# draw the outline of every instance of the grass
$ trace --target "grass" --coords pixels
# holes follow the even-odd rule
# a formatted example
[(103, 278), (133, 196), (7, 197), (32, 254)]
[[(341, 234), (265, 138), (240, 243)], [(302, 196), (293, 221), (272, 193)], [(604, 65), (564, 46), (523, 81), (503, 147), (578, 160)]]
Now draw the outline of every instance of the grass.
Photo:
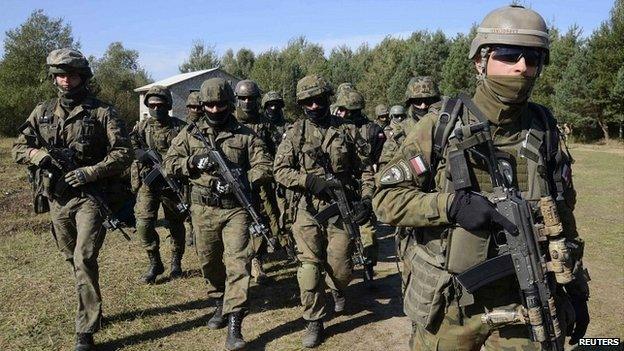
[[(0, 220), (0, 350), (65, 350), (73, 348), (75, 300), (73, 282), (69, 266), (58, 251), (48, 228), (48, 215), (33, 215), (30, 206), (30, 190), (26, 182), (25, 169), (14, 164), (9, 154), (11, 140), (0, 138), (0, 175), (3, 180), (0, 205), (3, 214)], [(172, 282), (161, 277), (155, 286), (137, 285), (137, 279), (145, 269), (147, 258), (136, 238), (128, 244), (118, 233), (109, 233), (100, 255), (100, 272), (106, 325), (95, 337), (102, 350), (222, 350), (226, 331), (211, 331), (205, 325), (212, 310), (205, 295), (205, 284), (197, 270), (198, 264), (193, 248), (189, 248), (183, 262), (187, 277)], [(571, 150), (577, 161), (574, 168), (575, 182), (579, 194), (576, 212), (579, 231), (586, 241), (585, 263), (592, 275), (590, 309), (592, 320), (588, 336), (624, 338), (623, 312), (624, 268), (622, 234), (624, 228), (622, 218), (624, 202), (624, 148), (575, 144)], [(328, 339), (318, 350), (406, 350), (411, 325), (402, 312), (398, 279), (392, 254), (392, 238), (384, 234), (381, 241), (383, 259), (377, 268), (378, 288), (371, 293), (362, 288), (361, 280), (355, 280), (346, 293), (352, 298), (344, 315), (333, 317), (326, 323)], [(267, 267), (276, 283), (266, 286), (251, 286), (250, 291), (251, 313), (244, 321), (243, 334), (250, 344), (249, 350), (299, 350), (303, 326), (294, 267), (275, 260)], [(163, 258), (168, 265), (170, 247), (160, 227)]]

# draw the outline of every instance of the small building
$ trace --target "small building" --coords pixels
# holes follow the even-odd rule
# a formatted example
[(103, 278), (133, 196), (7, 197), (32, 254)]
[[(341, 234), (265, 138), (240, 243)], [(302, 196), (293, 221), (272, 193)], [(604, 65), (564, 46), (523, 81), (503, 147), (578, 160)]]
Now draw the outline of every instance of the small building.
[(217, 67), (210, 69), (191, 72), (179, 74), (135, 89), (134, 91), (140, 93), (139, 98), (139, 108), (141, 120), (149, 115), (147, 106), (143, 104), (144, 97), (147, 92), (152, 86), (157, 85), (168, 87), (172, 93), (173, 103), (172, 111), (170, 111), (170, 114), (179, 118), (183, 119), (187, 116), (186, 104), (186, 100), (190, 92), (195, 90), (199, 90), (202, 82), (210, 78), (220, 77), (229, 82), (233, 89), (240, 79), (232, 75)]

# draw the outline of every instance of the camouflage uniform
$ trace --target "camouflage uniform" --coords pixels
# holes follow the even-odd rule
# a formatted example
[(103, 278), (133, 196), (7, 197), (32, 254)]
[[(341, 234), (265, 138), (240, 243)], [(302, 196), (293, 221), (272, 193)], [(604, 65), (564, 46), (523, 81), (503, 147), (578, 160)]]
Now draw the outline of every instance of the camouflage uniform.
[[(53, 234), (58, 247), (73, 270), (78, 300), (75, 326), (77, 334), (77, 350), (90, 350), (93, 346), (92, 334), (99, 330), (102, 313), (102, 302), (100, 290), (97, 258), (106, 233), (103, 223), (104, 218), (98, 205), (81, 193), (80, 189), (69, 186), (61, 191), (62, 186), (74, 182), (67, 177), (72, 175), (82, 178), (81, 184), (87, 183), (110, 199), (115, 197), (118, 176), (129, 166), (132, 159), (132, 151), (125, 125), (113, 107), (91, 96), (86, 87), (92, 74), (87, 61), (80, 52), (70, 49), (57, 49), (49, 54), (47, 61), (53, 80), (59, 74), (78, 73), (83, 81), (79, 86), (68, 91), (59, 88), (59, 98), (38, 104), (27, 119), (31, 126), (26, 129), (26, 134), (33, 134), (36, 130), (50, 147), (69, 148), (77, 153), (73, 159), (81, 167), (65, 175), (59, 174), (43, 180), (43, 191), (49, 200)], [(44, 146), (34, 137), (20, 135), (14, 143), (12, 150), (13, 157), (17, 163), (36, 166), (54, 173)]]
[[(376, 167), (385, 141), (385, 135), (382, 128), (377, 124), (371, 121), (360, 112), (365, 106), (364, 98), (361, 94), (353, 89), (348, 90), (346, 89), (338, 96), (335, 104), (337, 108), (342, 108), (350, 111), (346, 119), (348, 123), (352, 123), (359, 131), (362, 136), (365, 137), (371, 151), (369, 155), (369, 159), (373, 166)], [(366, 224), (360, 226), (360, 233), (365, 255), (371, 261), (371, 265), (367, 267), (371, 276), (373, 275), (372, 267), (376, 265), (378, 257), (378, 244), (376, 234), (376, 219), (372, 215), (370, 219)]]
[(400, 105), (394, 105), (390, 110), (390, 122), (384, 129), (384, 133), (386, 137), (378, 163), (378, 170), (382, 169), (394, 156), (405, 137), (405, 132), (402, 128), (401, 124), (406, 118), (406, 112), (404, 107)]
[(362, 181), (362, 196), (372, 196), (372, 171), (367, 158), (367, 144), (352, 124), (347, 124), (344, 120), (329, 114), (329, 99), (332, 89), (324, 79), (313, 74), (300, 80), (297, 85), (297, 100), (300, 104), (307, 99), (321, 99), (323, 106), (313, 111), (305, 110), (307, 118), (294, 122), (287, 131), (278, 149), (274, 165), (275, 179), (285, 187), (294, 191), (296, 195), (290, 207), (296, 208), (295, 221), (292, 228), (298, 251), (298, 257), (301, 262), (297, 275), (301, 296), (301, 302), (304, 308), (303, 317), (309, 323), (303, 340), (306, 347), (313, 347), (319, 344), (322, 338), (322, 319), (327, 315), (322, 276), (324, 272), (330, 277), (333, 284), (339, 289), (345, 289), (352, 277), (351, 242), (339, 219), (326, 224), (319, 224), (313, 217), (321, 207), (328, 205), (326, 199), (313, 194), (314, 184), (319, 183), (330, 172), (343, 181), (350, 195), (354, 198), (358, 198), (359, 188), (358, 179)]
[[(271, 140), (268, 144), (270, 154), (274, 157), (278, 147), (280, 144), (287, 129), (290, 125), (284, 117), (283, 112), (284, 102), (282, 97), (277, 91), (269, 91), (262, 97), (261, 106), (264, 111), (264, 117), (271, 125)], [(294, 220), (288, 216), (287, 205), (287, 199), (292, 198), (293, 192), (288, 190), (278, 183), (274, 182), (277, 206), (279, 210), (279, 226), (278, 239), (281, 246), (287, 248), (292, 248), (294, 244), (291, 232), (291, 227)], [(275, 105), (275, 111), (269, 111), (270, 105)], [(294, 255), (294, 251), (290, 254)]]
[[(501, 350), (540, 350), (540, 344), (529, 340), (527, 325), (501, 325), (493, 327), (480, 321), (485, 312), (500, 309), (513, 310), (520, 303), (518, 283), (514, 275), (497, 280), (476, 290), (473, 302), (465, 299), (454, 276), (496, 254), (494, 242), (488, 241), (493, 234), (487, 229), (468, 230), (459, 225), (451, 214), (458, 195), (450, 178), (449, 146), (442, 149), (437, 167), (432, 165), (437, 124), (441, 123), (437, 113), (430, 113), (423, 117), (407, 137), (394, 158), (378, 175), (378, 186), (373, 203), (378, 217), (384, 222), (403, 227), (415, 227), (414, 234), (402, 240), (400, 254), (404, 262), (404, 277), (407, 281), (403, 309), (413, 322), (411, 350)], [(502, 76), (489, 77), (482, 71), (482, 78), (472, 99), (492, 125), (493, 139), (499, 159), (510, 165), (513, 184), (534, 206), (544, 195), (559, 199), (556, 203), (566, 239), (576, 249), (573, 254), (577, 259), (573, 281), (565, 286), (570, 300), (563, 294), (563, 286), (558, 289), (557, 310), (560, 314), (559, 322), (563, 331), (573, 320), (569, 301), (586, 301), (588, 294), (585, 272), (582, 267), (582, 241), (578, 236), (573, 213), (575, 194), (570, 173), (564, 171), (571, 163), (566, 149), (558, 143), (554, 120), (545, 107), (527, 102), (530, 92), (530, 87), (524, 97), (507, 104), (495, 97), (485, 81)], [(471, 60), (483, 46), (498, 43), (541, 48), (546, 62), (548, 55), (548, 38), (547, 27), (539, 14), (518, 6), (500, 8), (489, 14), (478, 29), (470, 56)], [(467, 157), (475, 191), (491, 196), (492, 186), (487, 167), (480, 161)], [(479, 119), (463, 104), (457, 117), (459, 125), (473, 124)], [(519, 28), (517, 35), (514, 31), (494, 32), (502, 24), (506, 28)], [(545, 131), (554, 133), (548, 147), (548, 138), (543, 138)], [(443, 107), (442, 111), (453, 111), (454, 104)], [(488, 51), (484, 49), (482, 59), (488, 61)], [(552, 155), (547, 171), (542, 170)], [(553, 154), (547, 156), (543, 150), (552, 150)], [(455, 145), (451, 134), (448, 145)], [(464, 203), (467, 208), (473, 207), (474, 203)], [(496, 34), (485, 38), (489, 30)]]
[(231, 336), (238, 334), (244, 346), (240, 332), (243, 315), (247, 310), (247, 303), (250, 272), (249, 266), (253, 251), (248, 228), (251, 222), (249, 215), (241, 206), (232, 192), (224, 188), (214, 165), (201, 170), (196, 164), (195, 159), (205, 159), (206, 150), (204, 144), (192, 135), (200, 132), (208, 139), (213, 140), (216, 147), (232, 168), (238, 168), (246, 178), (243, 182), (249, 184), (258, 184), (271, 178), (271, 159), (262, 140), (250, 129), (239, 123), (231, 113), (234, 107), (234, 98), (232, 89), (226, 81), (220, 78), (212, 78), (203, 83), (200, 90), (202, 104), (213, 103), (227, 103), (229, 108), (212, 116), (208, 113), (196, 123), (198, 131), (193, 124), (182, 130), (174, 140), (164, 160), (166, 171), (173, 175), (186, 178), (192, 184), (191, 197), (191, 215), (196, 235), (195, 245), (200, 261), (202, 274), (209, 284), (208, 296), (215, 300), (217, 307), (215, 328), (222, 327), (222, 315), (227, 315), (229, 320), (228, 344)]
[[(190, 123), (191, 122), (197, 122), (203, 115), (199, 93), (198, 91), (193, 91), (189, 93), (186, 101), (187, 113), (186, 121)], [(190, 216), (188, 216), (185, 222), (186, 232), (186, 242), (188, 246), (194, 246), (194, 236), (192, 222)], [(186, 202), (190, 203), (190, 184), (184, 184), (184, 190), (186, 198)]]
[[(170, 234), (171, 244), (171, 276), (175, 278), (181, 275), (181, 262), (185, 249), (185, 236), (186, 232), (184, 224), (186, 213), (181, 213), (175, 208), (179, 201), (176, 194), (164, 184), (160, 183), (149, 185), (143, 182), (144, 175), (150, 170), (137, 159), (132, 165), (131, 172), (133, 189), (137, 196), (135, 207), (136, 225), (137, 232), (150, 259), (150, 267), (148, 271), (142, 278), (146, 283), (153, 283), (157, 275), (163, 272), (159, 249), (160, 245), (159, 237), (155, 228), (158, 215), (158, 210), (161, 204)], [(175, 117), (164, 116), (160, 118), (156, 118), (154, 110), (150, 108), (151, 117), (139, 121), (135, 126), (132, 133), (139, 141), (133, 138), (134, 149), (141, 149), (141, 145), (145, 145), (164, 157), (173, 139), (185, 125), (183, 121)], [(160, 100), (166, 107), (162, 108), (163, 114), (167, 114), (172, 105), (171, 92), (165, 87), (157, 85), (149, 89), (144, 98), (144, 103), (147, 107), (149, 99)]]

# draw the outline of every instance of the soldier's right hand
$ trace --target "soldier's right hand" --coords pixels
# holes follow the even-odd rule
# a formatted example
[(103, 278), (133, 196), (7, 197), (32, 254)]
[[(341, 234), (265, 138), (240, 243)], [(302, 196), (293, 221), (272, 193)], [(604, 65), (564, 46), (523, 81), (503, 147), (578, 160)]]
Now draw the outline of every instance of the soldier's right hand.
[(510, 233), (516, 233), (518, 229), (514, 224), (498, 212), (493, 204), (485, 197), (477, 193), (465, 190), (457, 190), (455, 194), (448, 212), (448, 216), (449, 220), (456, 223), (463, 228), (469, 231), (482, 230), (489, 230), (498, 225)]
[(51, 163), (52, 159), (48, 152), (43, 149), (33, 149), (30, 154), (30, 159), (31, 163), (39, 167), (40, 168), (44, 168), (48, 167)]
[(312, 194), (325, 200), (330, 199), (332, 194), (331, 190), (334, 185), (333, 183), (328, 181), (323, 177), (312, 174), (306, 174), (305, 186)]

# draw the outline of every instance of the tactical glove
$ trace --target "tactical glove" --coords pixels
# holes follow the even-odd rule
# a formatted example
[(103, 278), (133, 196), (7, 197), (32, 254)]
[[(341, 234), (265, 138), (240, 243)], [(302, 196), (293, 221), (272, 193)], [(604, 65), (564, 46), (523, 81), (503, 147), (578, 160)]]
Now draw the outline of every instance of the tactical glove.
[(192, 167), (201, 170), (206, 171), (210, 170), (214, 168), (216, 164), (212, 162), (208, 154), (199, 154), (192, 157), (191, 161)]
[(331, 190), (333, 186), (333, 184), (322, 177), (312, 174), (306, 174), (305, 186), (310, 192), (316, 196), (325, 200), (330, 199), (332, 194)]
[(65, 176), (65, 181), (70, 185), (75, 188), (97, 180), (97, 178), (93, 167), (82, 167), (75, 170), (68, 172)]
[(370, 197), (365, 197), (360, 201), (355, 203), (353, 207), (354, 217), (354, 221), (359, 225), (363, 225), (370, 219), (372, 212), (372, 201)]
[(30, 157), (30, 159), (31, 163), (39, 167), (40, 168), (45, 168), (50, 165), (51, 161), (52, 161), (51, 157), (48, 153), (48, 152), (43, 149), (37, 149)]
[(571, 345), (577, 344), (580, 338), (583, 338), (587, 330), (590, 320), (588, 309), (587, 298), (582, 296), (572, 295), (568, 295), (573, 308), (575, 313), (575, 323), (568, 326), (568, 331), (567, 335), (571, 335), (569, 342), (570, 346)]
[(136, 149), (135, 152), (135, 158), (138, 162), (142, 163), (146, 163), (149, 160), (147, 152), (141, 149)]
[(516, 233), (518, 229), (515, 225), (497, 211), (494, 205), (485, 197), (477, 193), (465, 190), (455, 191), (455, 195), (448, 212), (448, 216), (449, 220), (456, 223), (463, 228), (469, 231), (482, 230), (488, 230), (492, 229), (497, 225), (503, 228), (510, 233)]

